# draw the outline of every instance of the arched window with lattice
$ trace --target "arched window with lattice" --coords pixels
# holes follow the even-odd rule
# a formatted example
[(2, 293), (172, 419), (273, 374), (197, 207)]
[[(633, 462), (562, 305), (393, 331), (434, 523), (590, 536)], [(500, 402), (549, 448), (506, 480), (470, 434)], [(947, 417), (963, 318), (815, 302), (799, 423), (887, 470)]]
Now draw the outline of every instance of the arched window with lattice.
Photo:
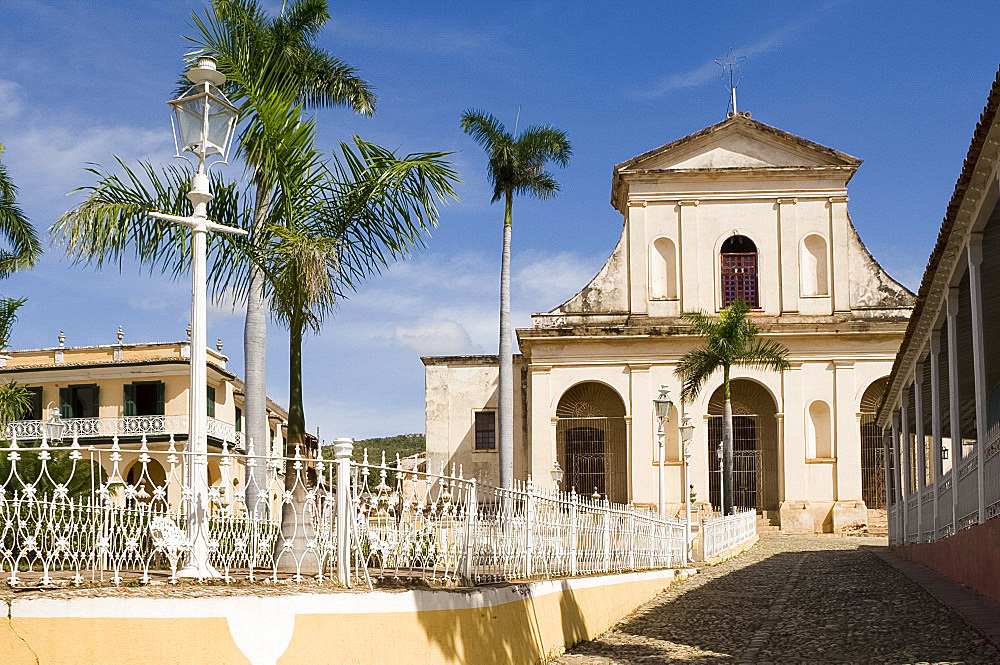
[(733, 235), (723, 243), (720, 253), (721, 275), (721, 306), (726, 307), (738, 300), (742, 300), (755, 309), (759, 307), (758, 253), (756, 245), (747, 236)]

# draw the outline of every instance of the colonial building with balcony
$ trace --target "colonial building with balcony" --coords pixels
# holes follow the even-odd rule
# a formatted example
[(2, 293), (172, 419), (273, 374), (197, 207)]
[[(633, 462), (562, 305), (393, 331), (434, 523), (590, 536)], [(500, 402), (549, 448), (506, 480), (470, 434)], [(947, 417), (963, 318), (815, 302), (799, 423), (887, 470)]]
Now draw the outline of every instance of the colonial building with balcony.
[[(56, 347), (8, 351), (0, 360), (0, 381), (14, 381), (28, 388), (31, 394), (31, 407), (17, 420), (9, 423), (3, 433), (4, 444), (37, 445), (45, 434), (47, 423), (56, 413), (64, 423), (61, 445), (77, 444), (96, 449), (97, 460), (109, 476), (113, 470), (114, 456), (104, 451), (114, 446), (119, 451), (118, 472), (128, 485), (162, 486), (166, 473), (163, 450), (184, 450), (188, 432), (191, 341), (185, 340), (170, 342), (126, 343), (120, 328), (116, 344), (67, 347), (62, 332)], [(207, 402), (209, 452), (247, 452), (249, 445), (243, 434), (243, 382), (228, 368), (221, 342), (207, 352)], [(276, 403), (268, 399), (269, 441), (253, 443), (254, 455), (283, 455), (289, 414)], [(218, 485), (225, 474), (216, 457), (209, 464), (209, 484)], [(154, 454), (143, 473), (139, 458), (143, 446)], [(231, 470), (227, 472), (237, 490), (243, 481), (242, 471)]]
[(999, 71), (976, 129), (921, 283), (914, 311), (892, 371), (876, 423), (885, 433), (890, 542), (899, 553), (1000, 601), (1000, 443), (1000, 75)]

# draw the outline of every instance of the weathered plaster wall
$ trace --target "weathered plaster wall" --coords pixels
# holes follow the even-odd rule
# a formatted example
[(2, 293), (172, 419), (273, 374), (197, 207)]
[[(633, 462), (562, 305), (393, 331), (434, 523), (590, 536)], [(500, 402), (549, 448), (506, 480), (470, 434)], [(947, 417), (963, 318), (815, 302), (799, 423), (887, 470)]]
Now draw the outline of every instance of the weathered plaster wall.
[(531, 664), (580, 641), (595, 637), (680, 577), (695, 572), (689, 568), (532, 583), (467, 591), (418, 591), (183, 598), (116, 597), (60, 599), (15, 599), (10, 602), (8, 620), (0, 623), (0, 662), (8, 664), (66, 665), (104, 663), (147, 665), (174, 663), (275, 665), (307, 665), (311, 663), (421, 665), (473, 663), (485, 665)]

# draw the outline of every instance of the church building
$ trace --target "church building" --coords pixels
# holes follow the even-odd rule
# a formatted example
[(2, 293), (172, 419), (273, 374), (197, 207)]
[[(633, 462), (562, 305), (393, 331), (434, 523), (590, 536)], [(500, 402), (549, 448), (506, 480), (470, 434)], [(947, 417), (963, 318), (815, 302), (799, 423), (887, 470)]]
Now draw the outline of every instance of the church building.
[[(673, 374), (680, 356), (703, 343), (679, 315), (692, 310), (715, 314), (738, 298), (747, 302), (761, 334), (786, 346), (791, 368), (783, 373), (733, 367), (731, 384), (734, 419), (734, 498), (737, 506), (756, 509), (787, 532), (829, 532), (867, 521), (868, 509), (886, 507), (881, 434), (874, 418), (915, 298), (879, 266), (860, 240), (849, 214), (847, 186), (861, 160), (767, 125), (740, 110), (719, 123), (618, 164), (612, 174), (611, 203), (624, 219), (621, 237), (601, 271), (571, 299), (550, 311), (532, 315), (532, 327), (516, 330), (521, 354), (515, 358), (515, 477), (551, 485), (556, 461), (563, 471), (562, 489), (607, 496), (611, 501), (656, 505), (660, 476), (653, 400), (666, 385), (675, 405), (665, 429), (666, 500), (671, 513), (681, 508), (685, 491), (681, 439), (678, 428), (685, 412), (694, 426), (689, 480), (696, 503), (719, 506), (722, 375), (714, 376), (694, 403), (680, 404), (680, 382)], [(424, 357), (427, 449), (430, 460), (462, 465), (466, 475), (495, 480), (499, 476), (496, 446), (497, 356)]]

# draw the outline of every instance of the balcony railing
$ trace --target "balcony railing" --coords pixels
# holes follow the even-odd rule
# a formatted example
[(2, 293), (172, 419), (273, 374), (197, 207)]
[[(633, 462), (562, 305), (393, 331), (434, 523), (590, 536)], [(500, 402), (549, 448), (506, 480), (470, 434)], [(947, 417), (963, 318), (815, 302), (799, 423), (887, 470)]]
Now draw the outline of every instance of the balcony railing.
[[(71, 439), (123, 437), (150, 435), (179, 435), (188, 433), (188, 415), (152, 415), (150, 416), (130, 416), (114, 418), (76, 418), (62, 419), (65, 426), (63, 437)], [(3, 432), (3, 439), (8, 440), (28, 441), (41, 439), (45, 421), (39, 420), (22, 420), (9, 423)], [(242, 448), (244, 441), (243, 433), (236, 431), (235, 426), (210, 417), (207, 423), (207, 432), (208, 436)]]

